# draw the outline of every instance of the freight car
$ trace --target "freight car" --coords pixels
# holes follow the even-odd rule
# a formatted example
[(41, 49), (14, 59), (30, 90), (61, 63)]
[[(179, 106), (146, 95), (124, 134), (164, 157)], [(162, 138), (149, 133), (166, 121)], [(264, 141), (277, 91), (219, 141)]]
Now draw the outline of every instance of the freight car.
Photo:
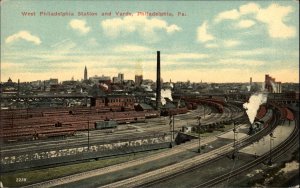
[(52, 128), (48, 127), (44, 128), (38, 128), (34, 127), (36, 128), (27, 128), (23, 129), (19, 128), (13, 129), (3, 129), (0, 133), (0, 137), (4, 142), (8, 142), (24, 140), (32, 140), (43, 139), (53, 137), (60, 137), (71, 136), (75, 134), (76, 130), (75, 128), (69, 127), (58, 127)]
[[(64, 135), (73, 135), (75, 131), (86, 130), (95, 126), (89, 127), (90, 123), (93, 124), (97, 122), (108, 120), (113, 120), (120, 124), (121, 123), (128, 123), (143, 122), (147, 118), (155, 117), (159, 116), (159, 111), (152, 110), (145, 112), (143, 111), (139, 112), (135, 111), (113, 112), (106, 112), (89, 114), (89, 111), (81, 109), (80, 114), (78, 111), (74, 111), (73, 110), (71, 114), (68, 112), (75, 109), (71, 109), (61, 114), (56, 112), (52, 113), (48, 112), (46, 116), (26, 118), (10, 118), (9, 114), (4, 115), (5, 119), (1, 119), (2, 130), (0, 130), (0, 139), (7, 140), (26, 140), (39, 139), (39, 137), (47, 138), (48, 137)], [(35, 132), (38, 132), (51, 129), (51, 131), (39, 134), (41, 135), (36, 137)], [(69, 133), (67, 129), (63, 131), (59, 128), (72, 128)]]
[(117, 128), (118, 124), (116, 121), (110, 120), (112, 121), (105, 121), (95, 122), (95, 129), (97, 130), (104, 129), (108, 129)]
[(36, 135), (36, 139), (44, 139), (52, 137), (58, 137), (73, 136), (75, 134), (76, 130), (76, 129), (69, 127), (59, 127), (61, 128), (57, 128), (53, 129), (54, 128), (48, 129), (41, 129), (37, 131), (36, 132), (35, 137)]
[(189, 110), (193, 110), (197, 109), (198, 105), (197, 103), (193, 102), (187, 102), (185, 103), (188, 109)]
[(216, 109), (218, 113), (222, 113), (224, 112), (224, 108), (223, 105), (220, 104), (211, 100), (203, 100), (199, 101), (200, 104), (204, 104), (212, 107)]
[(145, 118), (147, 119), (148, 118), (152, 118), (159, 117), (160, 113), (157, 111), (151, 110), (153, 111), (149, 111), (145, 113)]
[(188, 110), (185, 106), (184, 108), (180, 108), (166, 109), (162, 109), (161, 114), (163, 116), (175, 115), (180, 114), (184, 114), (188, 112)]

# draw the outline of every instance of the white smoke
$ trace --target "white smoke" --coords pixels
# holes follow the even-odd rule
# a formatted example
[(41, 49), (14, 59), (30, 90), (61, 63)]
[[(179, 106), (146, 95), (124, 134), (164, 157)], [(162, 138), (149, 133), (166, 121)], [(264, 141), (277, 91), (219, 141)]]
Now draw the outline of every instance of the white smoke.
[(272, 81), (270, 81), (271, 85), (273, 89), (273, 92), (276, 92), (277, 90), (276, 84)]
[(108, 85), (104, 83), (100, 83), (100, 85), (106, 89), (107, 91), (108, 89)]
[(173, 100), (172, 97), (172, 93), (170, 89), (162, 89), (161, 92), (161, 102), (163, 106), (164, 104), (165, 106), (166, 102), (165, 98), (167, 98), (171, 100), (172, 101)]
[(173, 83), (170, 83), (170, 87), (173, 88), (174, 88), (174, 87)]
[(263, 104), (267, 102), (267, 94), (265, 93), (255, 93), (249, 98), (249, 102), (243, 104), (244, 109), (245, 109), (251, 124), (253, 123), (256, 116), (258, 110), (261, 104)]
[(248, 87), (247, 85), (247, 90), (250, 91), (251, 89), (251, 85), (249, 85)]

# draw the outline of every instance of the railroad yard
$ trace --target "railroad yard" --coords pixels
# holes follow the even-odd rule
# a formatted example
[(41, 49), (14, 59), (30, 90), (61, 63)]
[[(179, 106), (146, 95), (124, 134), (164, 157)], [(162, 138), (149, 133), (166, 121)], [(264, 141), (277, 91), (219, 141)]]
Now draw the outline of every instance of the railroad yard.
[(1, 52), (0, 103), (0, 188), (187, 188), (220, 187), (224, 188), (257, 187), (274, 187), (299, 188), (300, 145), (299, 140), (299, 36), (298, 1), (225, 1), (129, 1), (67, 1), (1, 0)]
[[(97, 168), (90, 167), (62, 174), (36, 179), (32, 177), (24, 182), (15, 183), (11, 186), (40, 187), (128, 187), (181, 187), (184, 181), (184, 187), (225, 186), (235, 185), (237, 181), (233, 181), (237, 175), (244, 177), (251, 170), (262, 164), (268, 167), (268, 162), (273, 163), (289, 150), (294, 151), (297, 147), (296, 140), (298, 136), (298, 120), (290, 109), (274, 103), (262, 106), (258, 110), (256, 117), (262, 124), (259, 128), (254, 126), (250, 129), (249, 121), (242, 107), (234, 103), (227, 103), (222, 106), (222, 114), (217, 108), (206, 103), (199, 103), (197, 108), (190, 110), (186, 113), (170, 116), (158, 116), (150, 118), (142, 118), (144, 121), (127, 122), (111, 129), (98, 129), (78, 130), (72, 135), (64, 137), (50, 137), (46, 139), (36, 139), (28, 141), (8, 142), (1, 149), (1, 168), (7, 171), (5, 176), (10, 179), (13, 171), (17, 170), (19, 174), (26, 176), (26, 173), (37, 173), (46, 169), (63, 169), (73, 165), (82, 165), (87, 164), (96, 159), (99, 163), (108, 159), (112, 161), (101, 167)], [(190, 132), (184, 132), (183, 127), (196, 127)], [(201, 126), (204, 131), (200, 135), (196, 132)], [(270, 157), (269, 144), (272, 148), (272, 160)], [(200, 178), (189, 179), (194, 176), (202, 177)], [(207, 131), (212, 127), (213, 131)], [(128, 161), (122, 160), (128, 157)]]

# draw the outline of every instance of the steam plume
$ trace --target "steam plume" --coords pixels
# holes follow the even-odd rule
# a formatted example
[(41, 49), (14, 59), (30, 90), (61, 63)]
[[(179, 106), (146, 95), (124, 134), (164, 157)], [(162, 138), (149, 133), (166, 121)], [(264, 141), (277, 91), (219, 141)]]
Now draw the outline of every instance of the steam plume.
[(265, 93), (255, 93), (249, 98), (249, 102), (243, 104), (244, 109), (245, 109), (251, 124), (253, 123), (257, 113), (258, 108), (259, 110), (260, 105), (266, 103), (267, 101), (267, 94)]
[(166, 102), (165, 98), (167, 98), (171, 100), (172, 102), (173, 98), (172, 100), (172, 94), (171, 96), (172, 93), (170, 89), (162, 89), (161, 92), (161, 102), (163, 106), (164, 104), (165, 106)]
[(277, 91), (276, 90), (276, 86), (274, 82), (272, 81), (270, 81), (271, 85), (273, 89), (273, 92)]

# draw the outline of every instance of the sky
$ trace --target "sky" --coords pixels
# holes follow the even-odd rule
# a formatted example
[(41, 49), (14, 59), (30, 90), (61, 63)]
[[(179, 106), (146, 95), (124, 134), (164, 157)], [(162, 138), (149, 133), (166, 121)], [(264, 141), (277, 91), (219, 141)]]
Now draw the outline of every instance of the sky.
[[(81, 80), (84, 74), (84, 67), (87, 66), (89, 77), (97, 75), (115, 76), (119, 73), (124, 73), (125, 79), (134, 79), (134, 74), (143, 74), (144, 79), (156, 80), (156, 52), (161, 51), (161, 73), (163, 80), (201, 82), (249, 82), (251, 76), (254, 83), (264, 81), (264, 75), (268, 74), (282, 82), (299, 82), (299, 1), (294, 0), (288, 1), (212, 1), (89, 1), (80, 0), (74, 1), (47, 0), (43, 1), (33, 0), (3, 0), (1, 4), (1, 81), (6, 82), (9, 77), (14, 81), (24, 81), (45, 80), (51, 78), (57, 78), (61, 81), (70, 79)], [(137, 12), (168, 12), (168, 16), (140, 16)], [(65, 16), (54, 16), (40, 15), (41, 12), (49, 13), (64, 12)], [(94, 13), (94, 15), (79, 15), (80, 12)], [(29, 11), (33, 16), (24, 15)]]

